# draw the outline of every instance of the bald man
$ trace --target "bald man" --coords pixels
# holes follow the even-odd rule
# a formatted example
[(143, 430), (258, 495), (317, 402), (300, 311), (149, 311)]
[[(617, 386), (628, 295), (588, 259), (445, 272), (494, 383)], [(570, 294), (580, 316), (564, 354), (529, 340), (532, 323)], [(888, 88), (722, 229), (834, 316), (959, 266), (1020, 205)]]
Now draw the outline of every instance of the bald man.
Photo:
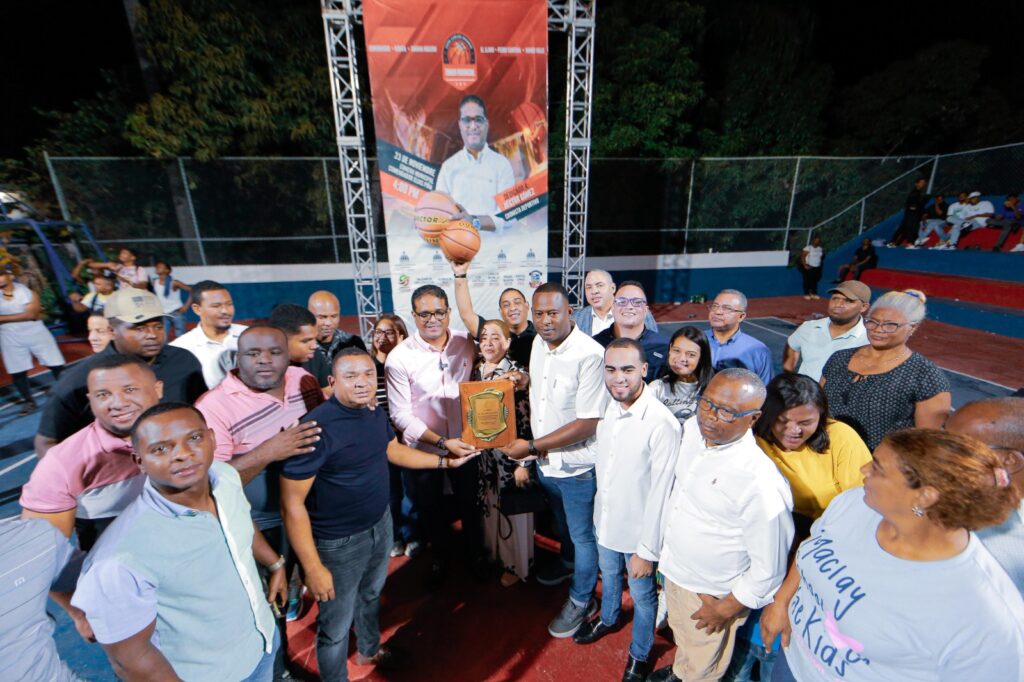
[(341, 349), (348, 347), (356, 347), (367, 350), (362, 338), (339, 329), (340, 311), (340, 300), (331, 292), (324, 290), (318, 290), (309, 297), (307, 308), (316, 317), (317, 347), (313, 358), (304, 364), (304, 368), (315, 376), (321, 387), (327, 386), (334, 358)]
[[(610, 273), (604, 270), (592, 270), (585, 276), (585, 297), (588, 305), (574, 312), (572, 316), (577, 327), (586, 334), (592, 337), (613, 325), (614, 321), (612, 309), (616, 286)], [(649, 309), (645, 312), (644, 323), (645, 328), (658, 332), (658, 325)]]
[[(1024, 398), (1007, 397), (980, 400), (964, 405), (950, 416), (945, 427), (950, 432), (972, 436), (984, 442), (1004, 456), (1004, 467), (1018, 494), (1024, 497), (1024, 420)], [(1024, 594), (1024, 500), (1002, 525), (977, 530), (976, 534), (985, 546), (1005, 570), (1019, 590)]]

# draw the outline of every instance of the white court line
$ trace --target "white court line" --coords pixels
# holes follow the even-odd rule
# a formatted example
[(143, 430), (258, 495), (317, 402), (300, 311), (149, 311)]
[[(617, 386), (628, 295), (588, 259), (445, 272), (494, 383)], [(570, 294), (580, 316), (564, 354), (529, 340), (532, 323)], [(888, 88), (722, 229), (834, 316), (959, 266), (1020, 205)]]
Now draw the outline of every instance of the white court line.
[[(747, 319), (745, 323), (757, 328), (783, 337), (788, 338), (790, 334), (781, 332), (755, 323)], [(756, 319), (774, 319), (785, 324), (791, 324), (789, 322), (776, 317), (769, 317), (765, 318), (753, 318)]]
[[(15, 403), (11, 402), (0, 406), (0, 412), (17, 405), (21, 403)], [(40, 396), (45, 395), (46, 391), (41, 390), (31, 394), (33, 398), (39, 397)]]
[(2, 476), (9, 472), (34, 459), (35, 459), (36, 455), (34, 454), (29, 455), (21, 460), (1, 470), (0, 471), (0, 476)]

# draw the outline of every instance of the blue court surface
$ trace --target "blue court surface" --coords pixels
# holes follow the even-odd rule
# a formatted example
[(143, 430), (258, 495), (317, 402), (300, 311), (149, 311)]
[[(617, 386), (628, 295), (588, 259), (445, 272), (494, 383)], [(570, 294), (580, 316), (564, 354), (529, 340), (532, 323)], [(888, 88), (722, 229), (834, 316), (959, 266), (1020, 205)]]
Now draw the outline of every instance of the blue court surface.
[[(16, 515), (20, 512), (18, 504), (21, 487), (28, 479), (35, 463), (31, 442), (39, 424), (41, 409), (25, 417), (18, 417), (19, 407), (13, 403), (15, 395), (11, 386), (0, 391), (0, 460), (0, 519)], [(51, 601), (49, 611), (56, 620), (56, 639), (61, 656), (82, 679), (105, 682), (116, 680), (99, 645), (85, 643), (76, 632), (70, 619), (61, 608)], [(770, 348), (776, 361), (775, 371), (781, 371), (781, 360), (785, 341), (796, 325), (775, 317), (752, 318), (744, 322), (744, 331), (761, 340)], [(1010, 395), (1011, 389), (961, 373), (944, 370), (950, 380), (954, 408), (977, 399)], [(47, 397), (43, 391), (53, 382), (48, 372), (31, 378), (36, 402), (43, 406)], [(661, 323), (660, 328), (667, 336), (686, 323), (702, 329), (707, 329), (707, 321)]]

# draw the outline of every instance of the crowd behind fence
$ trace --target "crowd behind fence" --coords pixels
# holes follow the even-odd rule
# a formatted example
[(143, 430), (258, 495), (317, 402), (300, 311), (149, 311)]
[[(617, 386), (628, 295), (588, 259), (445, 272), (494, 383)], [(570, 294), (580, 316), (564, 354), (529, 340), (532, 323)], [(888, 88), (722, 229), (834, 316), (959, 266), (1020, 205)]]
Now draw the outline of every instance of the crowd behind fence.
[[(1024, 143), (945, 155), (893, 157), (784, 157), (669, 159), (593, 158), (591, 165), (587, 254), (593, 256), (801, 249), (812, 230), (822, 236), (827, 248), (833, 248), (902, 209), (913, 180), (921, 175), (929, 179), (929, 192), (951, 194), (976, 189), (986, 194), (1004, 194), (1024, 189)], [(88, 157), (48, 157), (51, 177), (65, 219), (88, 223), (101, 245), (132, 244), (143, 253), (145, 263), (160, 258), (181, 265), (218, 265), (350, 262), (338, 161), (334, 158), (224, 158), (216, 160)], [(561, 253), (562, 160), (550, 163), (549, 253)], [(371, 195), (379, 208), (380, 191), (375, 160), (371, 160)], [(384, 230), (377, 210), (378, 258), (387, 260)]]

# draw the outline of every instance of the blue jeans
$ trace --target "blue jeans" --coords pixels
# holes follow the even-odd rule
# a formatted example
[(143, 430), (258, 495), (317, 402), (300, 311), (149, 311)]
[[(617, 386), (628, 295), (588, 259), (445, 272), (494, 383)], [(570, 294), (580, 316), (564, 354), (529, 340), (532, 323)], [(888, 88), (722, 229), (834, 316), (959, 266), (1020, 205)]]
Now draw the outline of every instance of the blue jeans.
[(393, 532), (395, 540), (401, 540), (404, 544), (416, 539), (414, 529), (414, 519), (409, 516), (412, 510), (412, 503), (406, 494), (405, 475), (406, 470), (393, 464), (389, 463), (390, 510), (393, 522)]
[[(632, 635), (629, 652), (632, 657), (640, 661), (646, 661), (654, 642), (657, 607), (657, 596), (653, 572), (650, 576), (643, 578), (628, 577), (629, 590), (634, 604)], [(598, 543), (597, 547), (602, 580), (601, 622), (609, 626), (614, 626), (618, 619), (621, 607), (622, 589), (622, 574), (633, 555), (629, 553), (621, 553), (607, 548)]]
[(598, 576), (598, 553), (593, 522), (593, 508), (596, 491), (596, 474), (593, 469), (572, 477), (558, 478), (545, 476), (538, 466), (540, 481), (550, 501), (562, 549), (561, 558), (567, 565), (571, 563), (574, 567), (574, 574), (570, 586), (570, 599), (578, 606), (585, 606), (593, 596)]
[(391, 513), (387, 508), (381, 518), (370, 528), (347, 537), (334, 539), (314, 539), (321, 562), (331, 572), (335, 591), (334, 599), (320, 603), (316, 652), (321, 679), (334, 681), (348, 681), (347, 663), (349, 631), (354, 622), (357, 639), (357, 649), (364, 657), (372, 657), (380, 649), (380, 630), (379, 623), (380, 597), (387, 575), (390, 549), (393, 542)]
[(759, 625), (761, 610), (751, 612), (746, 623), (737, 631), (734, 649), (730, 664), (723, 678), (723, 682), (751, 682), (755, 660), (759, 667), (758, 680), (765, 682), (772, 680), (773, 670), (777, 661), (781, 656), (781, 649), (775, 648), (770, 652), (766, 651), (759, 636), (753, 641), (751, 635)]
[(274, 676), (274, 663), (280, 644), (280, 633), (275, 626), (272, 649), (270, 653), (264, 653), (262, 657), (254, 670), (245, 678), (240, 682), (273, 682)]
[(175, 338), (182, 336), (185, 332), (185, 313), (175, 313), (164, 317), (164, 328), (168, 339), (170, 339), (170, 332), (173, 326), (175, 333)]
[(784, 650), (780, 650), (778, 654), (772, 674), (770, 678), (762, 677), (762, 680), (770, 680), (770, 682), (797, 682), (787, 663)]

